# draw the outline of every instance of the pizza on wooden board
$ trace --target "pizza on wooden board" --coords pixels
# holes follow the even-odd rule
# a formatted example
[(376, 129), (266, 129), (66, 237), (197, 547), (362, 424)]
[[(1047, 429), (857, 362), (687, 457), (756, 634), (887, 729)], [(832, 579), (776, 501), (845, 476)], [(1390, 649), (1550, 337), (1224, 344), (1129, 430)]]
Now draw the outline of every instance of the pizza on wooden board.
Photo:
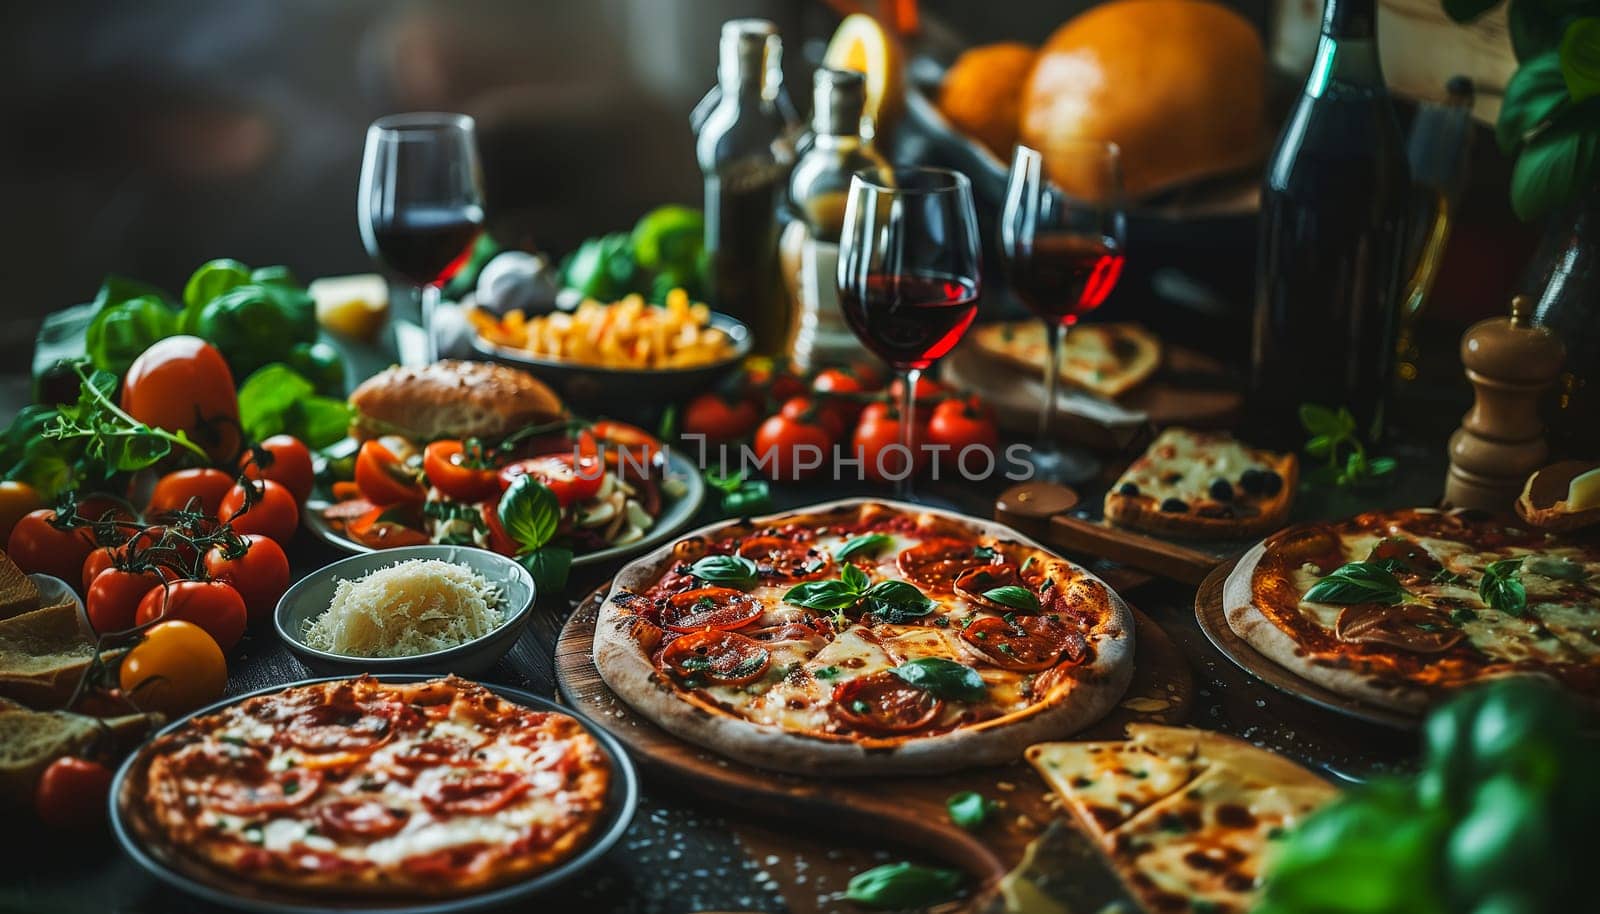
[(1555, 679), (1591, 703), (1600, 703), (1600, 538), (1548, 534), (1469, 512), (1407, 509), (1366, 513), (1345, 520), (1301, 525), (1277, 534), (1245, 555), (1223, 586), (1228, 625), (1260, 653), (1302, 677), (1347, 697), (1406, 712), (1420, 712), (1451, 690), (1502, 675), (1541, 675)]
[[(1076, 325), (1062, 339), (1058, 376), (1063, 382), (1106, 398), (1116, 398), (1134, 389), (1156, 372), (1162, 361), (1162, 347), (1159, 339), (1137, 324), (1126, 323)], [(1023, 370), (1040, 374), (1044, 371), (1048, 349), (1043, 323), (1039, 321), (986, 323), (973, 331), (974, 344), (981, 352)]]
[(1225, 433), (1168, 428), (1131, 464), (1104, 497), (1104, 517), (1117, 525), (1168, 535), (1202, 539), (1222, 539), (1255, 536), (1276, 530), (1288, 520), (1298, 476), (1296, 456), (1251, 448)]
[(1030, 742), (1072, 734), (1103, 716), (1120, 698), (1131, 680), (1134, 632), (1130, 609), (1104, 582), (1003, 526), (914, 506), (856, 498), (787, 514), (708, 527), (623, 568), (600, 610), (593, 651), (597, 668), (610, 688), (640, 713), (679, 737), (751, 765), (799, 773), (854, 774), (943, 771), (1014, 760)]
[(455, 896), (474, 893), (536, 874), (566, 860), (583, 847), (604, 816), (611, 769), (595, 738), (572, 716), (522, 707), (475, 683), (453, 677), (393, 685), (365, 677), (313, 683), (251, 698), (188, 721), (151, 742), (138, 756), (128, 801), (133, 826), (147, 844), (245, 882), (311, 896)]
[(1206, 911), (1218, 914), (1243, 914), (1254, 906), (1265, 858), (1273, 842), (1337, 794), (1333, 786), (1286, 759), (1227, 736), (1193, 729), (1133, 724), (1127, 741), (1041, 744), (1029, 748), (1026, 756), (1089, 834), (1097, 840), (1127, 884), (1153, 914)]

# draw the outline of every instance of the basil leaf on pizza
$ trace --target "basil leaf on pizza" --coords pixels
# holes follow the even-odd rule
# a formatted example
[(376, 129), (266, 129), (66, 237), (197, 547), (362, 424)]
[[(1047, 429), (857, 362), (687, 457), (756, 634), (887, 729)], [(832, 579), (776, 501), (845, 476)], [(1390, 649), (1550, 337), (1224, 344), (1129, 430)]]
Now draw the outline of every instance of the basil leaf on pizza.
[(1520, 616), (1525, 611), (1527, 603), (1526, 588), (1519, 576), (1525, 559), (1521, 557), (1496, 561), (1487, 566), (1479, 585), (1479, 595), (1486, 605), (1511, 615)]
[(933, 609), (933, 602), (912, 584), (891, 579), (874, 585), (864, 593), (863, 597), (868, 609), (892, 624), (907, 619), (928, 615)]
[(1007, 585), (984, 591), (982, 596), (989, 600), (1014, 609), (1026, 612), (1039, 612), (1040, 605), (1036, 595), (1024, 587), (1016, 585)]
[(874, 533), (855, 536), (850, 539), (834, 552), (834, 559), (841, 561), (856, 555), (870, 556), (877, 555), (893, 543), (893, 538), (886, 534)]
[(1414, 599), (1389, 569), (1376, 562), (1351, 562), (1338, 568), (1311, 587), (1302, 598), (1306, 601), (1333, 604), (1358, 604), (1363, 603), (1396, 604)]
[(689, 567), (689, 575), (707, 583), (719, 584), (748, 590), (756, 585), (758, 577), (758, 568), (752, 560), (736, 555), (713, 555), (701, 558)]
[(861, 593), (844, 582), (837, 580), (828, 580), (802, 583), (792, 588), (784, 594), (783, 602), (804, 608), (827, 611), (843, 609), (854, 605), (861, 598)]
[(979, 701), (987, 694), (987, 686), (980, 674), (973, 667), (940, 657), (924, 657), (908, 661), (890, 670), (894, 675), (906, 683), (940, 698), (949, 698), (968, 701)]
[(853, 565), (845, 565), (841, 570), (841, 582), (858, 594), (866, 591), (870, 583), (868, 576), (860, 569)]

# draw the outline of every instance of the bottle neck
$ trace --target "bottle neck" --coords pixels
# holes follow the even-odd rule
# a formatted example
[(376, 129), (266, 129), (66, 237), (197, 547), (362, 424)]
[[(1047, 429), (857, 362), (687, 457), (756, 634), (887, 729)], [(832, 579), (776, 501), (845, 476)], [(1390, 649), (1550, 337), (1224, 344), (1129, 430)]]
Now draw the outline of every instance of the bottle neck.
[(781, 73), (779, 66), (779, 49), (775, 39), (747, 34), (736, 36), (725, 36), (721, 48), (718, 71), (718, 82), (724, 98), (748, 102), (770, 101), (776, 99)]
[(1347, 85), (1382, 90), (1384, 86), (1377, 41), (1376, 0), (1326, 0), (1317, 54), (1306, 87), (1306, 93), (1314, 97), (1322, 96), (1330, 84), (1336, 81)]

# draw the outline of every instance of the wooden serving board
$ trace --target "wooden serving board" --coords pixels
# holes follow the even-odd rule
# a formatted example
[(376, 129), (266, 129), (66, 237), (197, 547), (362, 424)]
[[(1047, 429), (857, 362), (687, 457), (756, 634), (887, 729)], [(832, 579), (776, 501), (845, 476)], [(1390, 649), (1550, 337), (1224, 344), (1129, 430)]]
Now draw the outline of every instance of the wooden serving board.
[[(819, 779), (761, 770), (732, 762), (666, 732), (632, 710), (605, 685), (592, 660), (593, 637), (599, 607), (609, 590), (609, 582), (581, 601), (565, 625), (555, 647), (556, 679), (562, 699), (620, 740), (646, 775), (695, 791), (710, 800), (786, 824), (796, 821), (899, 843), (961, 866), (988, 884), (1015, 867), (1026, 847), (1057, 814), (1046, 786), (1025, 762), (941, 776)], [(1194, 698), (1193, 676), (1175, 642), (1150, 618), (1134, 608), (1136, 624), (1135, 674), (1127, 695), (1107, 717), (1073, 738), (1121, 739), (1129, 722), (1181, 723), (1187, 716)], [(973, 790), (1002, 804), (1001, 812), (982, 830), (972, 834), (950, 823), (944, 803), (950, 795)]]
[(1006, 490), (996, 499), (995, 519), (1070, 555), (1108, 560), (1190, 585), (1199, 585), (1218, 565), (1250, 548), (1260, 537), (1236, 540), (1196, 541), (1162, 538), (1113, 525), (1104, 519), (1100, 498), (1082, 499), (1069, 487), (1043, 482), (1023, 482)]

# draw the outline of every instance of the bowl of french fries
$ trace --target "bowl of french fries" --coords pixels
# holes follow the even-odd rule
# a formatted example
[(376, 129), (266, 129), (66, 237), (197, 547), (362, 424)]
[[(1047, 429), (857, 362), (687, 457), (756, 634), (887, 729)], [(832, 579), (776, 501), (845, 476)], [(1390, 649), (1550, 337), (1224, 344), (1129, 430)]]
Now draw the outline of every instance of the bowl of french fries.
[(692, 302), (682, 289), (673, 289), (658, 306), (636, 294), (608, 304), (587, 299), (573, 309), (529, 316), (515, 310), (499, 315), (476, 307), (467, 311), (477, 350), (491, 359), (529, 371), (552, 386), (574, 409), (603, 408), (645, 396), (656, 402), (679, 398), (708, 388), (746, 357), (752, 345), (748, 328), (738, 320), (710, 310), (706, 304)]

